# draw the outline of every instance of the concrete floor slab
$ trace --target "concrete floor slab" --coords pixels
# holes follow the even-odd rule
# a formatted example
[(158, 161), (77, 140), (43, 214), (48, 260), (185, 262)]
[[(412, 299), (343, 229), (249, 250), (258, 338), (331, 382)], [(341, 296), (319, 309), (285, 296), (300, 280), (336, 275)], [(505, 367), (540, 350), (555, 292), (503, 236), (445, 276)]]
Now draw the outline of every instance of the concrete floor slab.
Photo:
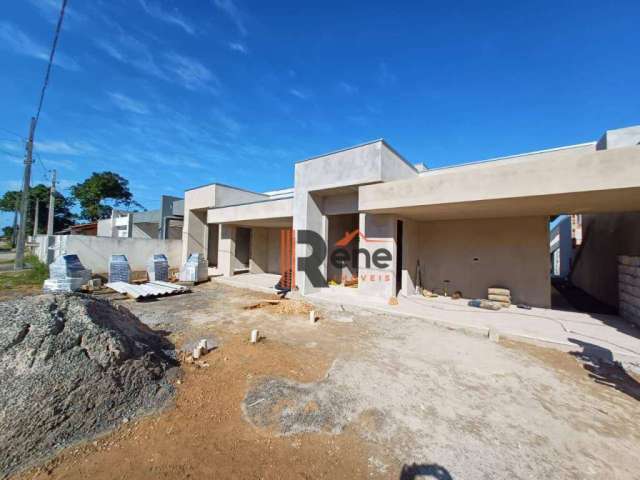
[(640, 329), (616, 316), (537, 308), (529, 310), (520, 309), (515, 306), (497, 311), (484, 310), (468, 306), (465, 299), (454, 300), (449, 297), (439, 297), (431, 299), (420, 296), (398, 297), (398, 305), (390, 305), (386, 302), (374, 300), (337, 289), (324, 289), (319, 292), (307, 296), (310, 300), (344, 304), (390, 314), (423, 319), (439, 325), (482, 335), (488, 335), (490, 329), (496, 331), (502, 336), (555, 347), (566, 351), (581, 350), (585, 347), (602, 349), (601, 356), (609, 355), (610, 359), (632, 364), (640, 369)]
[(259, 291), (271, 293), (276, 293), (274, 287), (280, 278), (280, 275), (267, 273), (254, 274), (250, 273), (245, 273), (241, 274), (238, 274), (231, 277), (220, 277), (216, 278), (216, 281), (229, 285), (241, 288), (247, 288)]

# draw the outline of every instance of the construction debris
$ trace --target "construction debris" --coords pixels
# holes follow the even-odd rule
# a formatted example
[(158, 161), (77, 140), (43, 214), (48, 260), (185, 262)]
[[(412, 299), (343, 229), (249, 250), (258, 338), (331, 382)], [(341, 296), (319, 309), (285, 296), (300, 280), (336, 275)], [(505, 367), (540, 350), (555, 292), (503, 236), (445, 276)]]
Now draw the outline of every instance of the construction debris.
[(256, 329), (255, 329), (251, 331), (250, 342), (250, 343), (255, 344), (259, 341), (260, 337), (259, 335), (259, 331)]
[(393, 306), (398, 305), (398, 301), (397, 297), (390, 297), (388, 303), (388, 304)]
[(468, 305), (474, 307), (481, 308), (489, 310), (499, 310), (503, 307), (500, 303), (482, 299), (473, 299), (468, 302)]
[(438, 294), (435, 293), (425, 288), (425, 289), (422, 290), (422, 295), (425, 297), (430, 298), (434, 298), (438, 297)]
[(50, 293), (63, 292), (73, 292), (78, 290), (84, 285), (91, 280), (91, 271), (84, 268), (80, 261), (78, 256), (74, 254), (60, 255), (49, 267), (50, 274), (50, 278), (44, 281), (43, 290)]
[(124, 282), (129, 283), (131, 279), (131, 271), (128, 260), (126, 255), (111, 255), (108, 267), (108, 280), (110, 283), (115, 282)]
[(169, 280), (169, 265), (167, 257), (163, 254), (154, 254), (149, 260), (147, 266), (147, 272), (149, 281), (165, 281), (165, 282)]
[(311, 310), (309, 313), (309, 320), (311, 324), (315, 324), (317, 319), (317, 318), (315, 310)]
[(122, 293), (134, 299), (151, 298), (170, 295), (187, 292), (190, 290), (188, 287), (161, 281), (155, 281), (137, 285), (124, 282), (111, 282), (106, 284), (105, 286), (119, 293)]
[(461, 298), (462, 298), (462, 292), (458, 290), (458, 291), (453, 292), (453, 295), (452, 293), (451, 297), (453, 300), (457, 300)]
[(203, 254), (199, 253), (191, 253), (183, 266), (179, 276), (180, 281), (197, 283), (208, 280), (208, 269), (206, 261)]

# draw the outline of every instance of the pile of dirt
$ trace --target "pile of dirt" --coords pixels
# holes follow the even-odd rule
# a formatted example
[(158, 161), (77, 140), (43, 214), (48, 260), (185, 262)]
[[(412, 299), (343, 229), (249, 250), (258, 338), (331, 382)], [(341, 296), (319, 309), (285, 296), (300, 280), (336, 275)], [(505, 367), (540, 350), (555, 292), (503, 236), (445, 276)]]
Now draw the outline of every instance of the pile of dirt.
[(269, 299), (245, 307), (246, 310), (264, 309), (275, 314), (289, 314), (293, 315), (298, 314), (308, 314), (314, 307), (310, 304), (303, 301), (290, 299), (274, 300)]
[(149, 329), (124, 307), (117, 307), (108, 302), (77, 294), (59, 295), (46, 294), (0, 303), (0, 451), (0, 477), (41, 460), (70, 444), (93, 437), (134, 417), (161, 408), (173, 397), (174, 389), (169, 378), (176, 373), (173, 346), (167, 339)]

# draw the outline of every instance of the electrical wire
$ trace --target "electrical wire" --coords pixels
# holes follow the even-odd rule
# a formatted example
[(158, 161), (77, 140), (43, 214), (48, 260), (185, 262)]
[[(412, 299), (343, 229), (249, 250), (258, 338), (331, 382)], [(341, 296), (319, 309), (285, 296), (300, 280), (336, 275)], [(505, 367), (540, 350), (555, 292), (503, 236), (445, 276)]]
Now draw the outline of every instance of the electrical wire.
[(55, 32), (52, 47), (50, 54), (46, 72), (41, 92), (36, 115), (35, 117), (34, 130), (39, 118), (41, 112), (45, 94), (48, 85), (54, 57), (60, 33), (64, 16), (67, 3), (68, 0), (63, 0), (60, 13)]

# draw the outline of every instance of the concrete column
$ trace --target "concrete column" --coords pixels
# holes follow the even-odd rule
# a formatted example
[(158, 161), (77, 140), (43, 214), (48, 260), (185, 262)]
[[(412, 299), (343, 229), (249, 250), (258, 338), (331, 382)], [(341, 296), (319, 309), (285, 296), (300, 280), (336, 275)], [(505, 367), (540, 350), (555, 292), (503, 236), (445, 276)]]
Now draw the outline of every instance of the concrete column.
[(220, 224), (219, 232), (218, 251), (218, 270), (225, 276), (229, 277), (233, 276), (236, 263), (235, 252), (236, 227), (232, 225)]
[[(359, 278), (358, 291), (366, 295), (387, 298), (395, 296), (396, 276), (396, 257), (397, 253), (396, 242), (396, 226), (397, 218), (392, 215), (380, 215), (360, 213), (359, 229), (366, 239), (361, 237), (359, 247), (366, 252), (359, 255)], [(384, 262), (387, 267), (381, 268), (375, 265), (373, 258), (376, 254), (381, 257), (388, 254)]]
[[(302, 294), (308, 294), (318, 290), (322, 287), (326, 286), (327, 272), (327, 260), (326, 255), (328, 235), (328, 225), (327, 218), (322, 211), (322, 207), (321, 198), (303, 190), (296, 190), (294, 197), (294, 227), (297, 239), (296, 244), (296, 283)], [(312, 280), (307, 272), (298, 271), (297, 267), (301, 258), (309, 257), (314, 254), (313, 249), (310, 245), (301, 243), (300, 236), (302, 231), (311, 231), (319, 235), (324, 243), (323, 247), (324, 251), (324, 259), (320, 265), (320, 274), (321, 278)], [(317, 254), (322, 252), (314, 252)]]
[(189, 254), (194, 253), (201, 253), (206, 255), (206, 250), (208, 230), (206, 220), (206, 210), (190, 210), (185, 212), (183, 227), (182, 244), (182, 263), (185, 262)]

